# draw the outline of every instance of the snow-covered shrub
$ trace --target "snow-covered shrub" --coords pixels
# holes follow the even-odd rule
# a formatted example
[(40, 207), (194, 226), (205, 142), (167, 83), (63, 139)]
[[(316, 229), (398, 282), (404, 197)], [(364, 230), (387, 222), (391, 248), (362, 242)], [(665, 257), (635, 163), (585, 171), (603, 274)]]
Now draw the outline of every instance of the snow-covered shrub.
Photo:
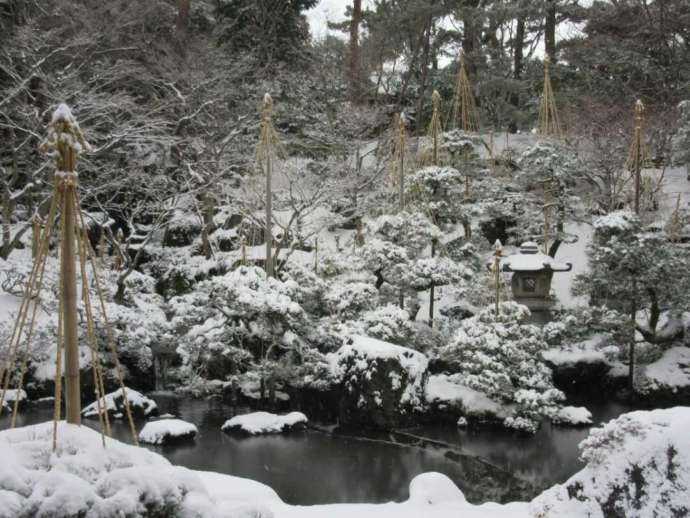
[(181, 338), (178, 350), (185, 364), (194, 369), (202, 368), (207, 375), (221, 379), (244, 368), (251, 357), (256, 361), (279, 357), (283, 351), (299, 347), (308, 331), (308, 317), (298, 302), (299, 288), (293, 280), (282, 281), (267, 277), (264, 271), (255, 267), (240, 267), (235, 270), (200, 283), (193, 293), (172, 299), (170, 303), (172, 317), (171, 324)]
[(363, 311), (372, 309), (375, 305), (377, 299), (378, 293), (375, 287), (371, 284), (359, 282), (351, 282), (347, 283), (333, 282), (329, 287), (324, 297), (324, 299), (330, 312), (335, 315), (343, 319), (351, 318)]
[(690, 408), (677, 407), (672, 409), (630, 412), (591, 431), (589, 437), (580, 444), (581, 458), (587, 463), (586, 467), (566, 481), (547, 490), (529, 504), (532, 516), (589, 516), (595, 518), (618, 517), (632, 518), (663, 517), (684, 517), (690, 515), (690, 452), (688, 448), (687, 431), (690, 426)]
[(389, 304), (364, 313), (361, 318), (362, 328), (366, 335), (388, 342), (409, 347), (414, 336), (414, 329), (408, 312), (395, 305)]
[(505, 421), (506, 426), (532, 432), (536, 430), (542, 417), (552, 415), (558, 409), (560, 401), (564, 399), (563, 393), (553, 387), (551, 372), (542, 359), (541, 353), (548, 347), (539, 328), (524, 322), (530, 311), (526, 307), (513, 302), (505, 302), (500, 305), (500, 313), (496, 315), (494, 306), (487, 307), (476, 316), (461, 321), (451, 343), (437, 351), (439, 358), (452, 367), (463, 373), (463, 380), (466, 385), (487, 395), (493, 400), (515, 406), (515, 415)]

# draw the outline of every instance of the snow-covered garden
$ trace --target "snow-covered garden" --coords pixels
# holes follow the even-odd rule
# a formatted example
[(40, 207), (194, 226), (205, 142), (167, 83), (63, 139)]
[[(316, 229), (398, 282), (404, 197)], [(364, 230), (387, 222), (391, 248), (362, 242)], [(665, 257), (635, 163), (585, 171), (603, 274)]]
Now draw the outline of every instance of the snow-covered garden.
[(683, 0), (636, 2), (449, 2), (398, 0), (331, 2), (327, 0), (169, 0), (93, 2), (70, 0), (0, 0), (0, 457), (0, 517), (214, 517), (239, 518), (424, 517), (690, 517), (690, 200), (689, 12)]

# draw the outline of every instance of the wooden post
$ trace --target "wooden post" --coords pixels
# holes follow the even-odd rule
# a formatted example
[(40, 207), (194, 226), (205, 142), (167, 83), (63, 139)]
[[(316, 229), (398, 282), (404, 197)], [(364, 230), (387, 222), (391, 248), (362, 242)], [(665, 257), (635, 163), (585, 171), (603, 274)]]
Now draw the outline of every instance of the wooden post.
[[(401, 112), (399, 119), (399, 147), (400, 153), (399, 162), (399, 196), (400, 210), (403, 211), (405, 207), (404, 190), (404, 179), (406, 134), (406, 118), (404, 112)], [(401, 309), (404, 309), (404, 292), (401, 287), (399, 294), (399, 305)]]
[(41, 220), (37, 213), (32, 220), (32, 258), (36, 259), (39, 249), (40, 244), (41, 224)]
[(635, 119), (634, 142), (633, 146), (634, 152), (633, 162), (634, 186), (635, 190), (634, 197), (634, 207), (635, 213), (639, 215), (640, 209), (640, 190), (641, 178), (642, 156), (642, 138), (641, 134), (642, 116), (644, 106), (641, 100), (637, 100), (635, 104)]
[[(73, 424), (81, 424), (79, 350), (75, 244), (76, 221), (75, 204), (75, 191), (77, 184), (77, 175), (75, 171), (76, 154), (74, 148), (62, 139), (57, 142), (62, 164), (61, 170), (56, 173), (62, 197), (61, 265), (63, 321), (64, 330), (66, 418), (67, 422)], [(68, 132), (67, 122), (63, 122), (63, 131)]]
[(267, 92), (264, 97), (263, 118), (264, 131), (266, 132), (264, 142), (265, 147), (264, 151), (266, 160), (265, 168), (266, 180), (265, 225), (266, 259), (265, 271), (268, 277), (272, 277), (274, 274), (272, 250), (272, 161), (272, 116), (273, 102), (270, 95)]
[[(634, 178), (634, 208), (635, 212), (639, 217), (640, 209), (640, 186), (642, 162), (642, 116), (644, 108), (642, 101), (638, 99), (635, 104), (635, 125), (633, 147), (632, 166)], [(629, 348), (629, 388), (631, 401), (634, 400), (634, 374), (636, 359), (636, 353), (635, 349), (637, 298), (637, 279), (633, 273), (632, 285), (631, 308), (631, 336)]]
[(502, 245), (500, 240), (496, 240), (495, 245), (494, 263), (495, 289), (495, 312), (498, 317), (500, 310), (499, 304), (500, 302), (500, 265), (502, 254)]
[(399, 148), (400, 152), (399, 163), (399, 195), (400, 211), (404, 210), (404, 206), (405, 202), (404, 197), (404, 179), (405, 157), (406, 135), (406, 118), (404, 112), (401, 112), (399, 118)]
[(314, 272), (318, 274), (318, 237), (316, 237), (314, 243)]
[(246, 266), (247, 257), (246, 250), (246, 240), (243, 234), (241, 237), (241, 262), (242, 266)]
[[(433, 108), (431, 130), (433, 146), (432, 157), (432, 163), (435, 167), (439, 165), (439, 155), (438, 157), (440, 122), (440, 95), (437, 90), (434, 90), (432, 97), (432, 110)], [(429, 291), (429, 309), (428, 324), (430, 328), (433, 328), (434, 316), (435, 294), (435, 286), (432, 281)], [(432, 239), (431, 246), (431, 258), (435, 256), (436, 243), (434, 239)], [(435, 220), (437, 218), (433, 215)]]

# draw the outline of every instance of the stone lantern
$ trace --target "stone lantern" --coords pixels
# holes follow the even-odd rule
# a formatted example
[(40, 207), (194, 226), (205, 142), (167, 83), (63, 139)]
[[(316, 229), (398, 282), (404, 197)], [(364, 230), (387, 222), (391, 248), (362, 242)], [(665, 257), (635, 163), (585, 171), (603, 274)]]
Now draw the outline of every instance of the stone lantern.
[(525, 242), (520, 247), (519, 252), (506, 257), (501, 262), (501, 271), (513, 273), (511, 284), (512, 293), (515, 300), (533, 310), (548, 309), (552, 301), (550, 297), (551, 284), (554, 272), (566, 272), (572, 269), (572, 263), (560, 263), (550, 256), (540, 252), (537, 243), (531, 242)]

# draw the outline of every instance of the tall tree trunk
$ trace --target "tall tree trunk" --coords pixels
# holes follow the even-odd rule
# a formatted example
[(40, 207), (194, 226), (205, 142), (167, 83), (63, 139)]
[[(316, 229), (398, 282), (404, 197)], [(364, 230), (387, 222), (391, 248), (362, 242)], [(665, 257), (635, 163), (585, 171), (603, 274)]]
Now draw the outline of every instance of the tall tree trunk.
[(545, 51), (551, 62), (555, 64), (557, 59), (556, 52), (556, 0), (546, 0), (545, 27)]
[(353, 0), (353, 4), (352, 17), (350, 27), (349, 54), (348, 72), (350, 84), (350, 97), (352, 102), (358, 102), (360, 99), (361, 91), (359, 57), (359, 27), (361, 22), (362, 16), (361, 0)]

